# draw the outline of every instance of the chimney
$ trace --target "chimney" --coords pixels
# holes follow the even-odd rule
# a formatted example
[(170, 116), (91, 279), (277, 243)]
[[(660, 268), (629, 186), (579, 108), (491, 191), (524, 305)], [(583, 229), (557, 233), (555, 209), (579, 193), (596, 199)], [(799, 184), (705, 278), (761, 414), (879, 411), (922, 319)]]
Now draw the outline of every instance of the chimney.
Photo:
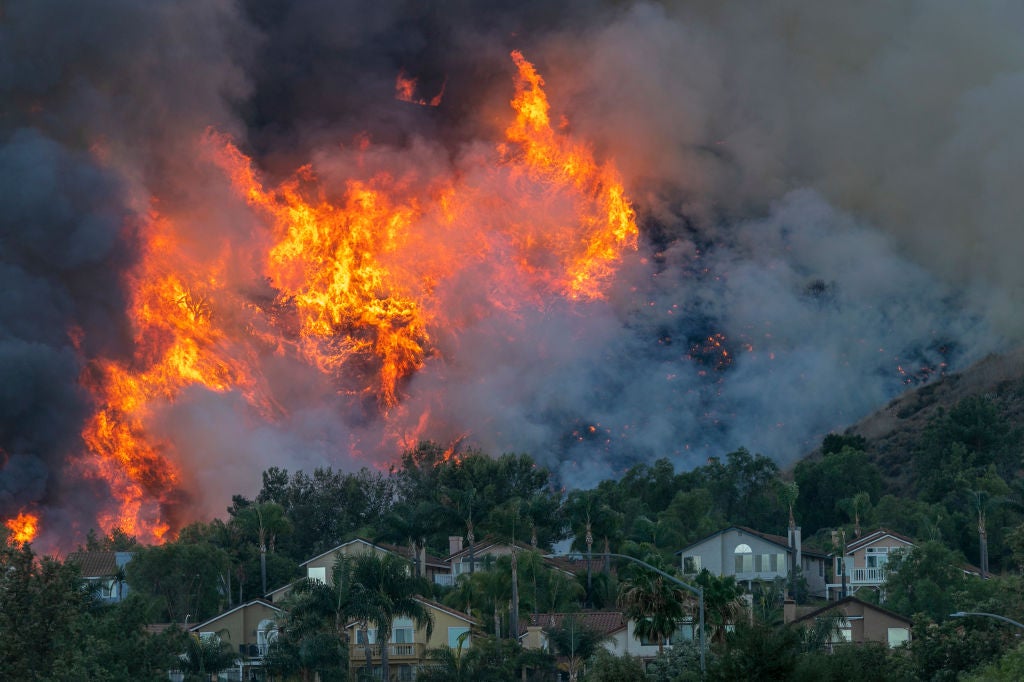
[(463, 540), (462, 536), (449, 536), (449, 555), (453, 555), (463, 550)]
[(796, 618), (796, 602), (790, 598), (785, 598), (783, 607), (784, 625), (793, 622)]
[(793, 571), (802, 567), (802, 542), (801, 527), (796, 526), (790, 528), (788, 532), (788, 542), (789, 546), (792, 551)]

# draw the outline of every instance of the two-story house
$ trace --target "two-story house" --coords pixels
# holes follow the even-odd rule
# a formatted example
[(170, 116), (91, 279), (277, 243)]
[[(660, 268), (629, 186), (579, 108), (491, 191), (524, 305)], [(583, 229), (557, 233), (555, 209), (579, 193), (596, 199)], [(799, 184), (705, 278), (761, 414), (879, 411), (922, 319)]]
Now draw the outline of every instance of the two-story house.
[[(367, 553), (384, 554), (395, 554), (411, 561), (411, 551), (407, 548), (381, 543), (376, 543), (363, 538), (357, 538), (343, 543), (300, 564), (306, 578), (327, 582), (331, 579), (331, 572), (340, 556), (356, 556)], [(446, 575), (451, 571), (447, 563), (423, 550), (419, 557), (421, 569), (428, 580), (436, 580), (435, 575)], [(266, 595), (270, 601), (280, 602), (290, 593), (291, 584), (275, 589)]]
[[(827, 586), (829, 599), (840, 599), (853, 594), (864, 588), (880, 591), (885, 581), (885, 568), (891, 556), (898, 552), (909, 552), (914, 546), (914, 540), (886, 528), (882, 528), (845, 543), (845, 551), (841, 551), (833, 557), (833, 579)], [(840, 535), (837, 543), (840, 547), (843, 543)]]
[(741, 526), (731, 526), (705, 537), (676, 553), (680, 558), (680, 564), (683, 574), (692, 576), (705, 569), (717, 576), (732, 576), (751, 591), (755, 582), (771, 582), (779, 578), (787, 579), (793, 567), (800, 567), (802, 576), (806, 581), (810, 595), (823, 597), (826, 593), (825, 565), (828, 559), (826, 554), (802, 548), (800, 527), (789, 530), (789, 537), (768, 534)]
[(414, 680), (418, 669), (429, 662), (427, 651), (447, 646), (455, 649), (471, 647), (470, 631), (476, 621), (469, 615), (423, 597), (417, 597), (416, 601), (426, 608), (433, 618), (433, 627), (429, 638), (425, 628), (417, 628), (410, 618), (396, 618), (392, 625), (392, 630), (386, 641), (382, 641), (380, 634), (372, 623), (365, 635), (357, 621), (347, 624), (349, 647), (349, 668), (354, 680), (358, 671), (366, 668), (366, 658), (368, 652), (373, 676), (379, 676), (382, 657), (382, 647), (387, 647), (390, 677), (401, 682)]
[(189, 627), (189, 632), (204, 638), (215, 638), (230, 645), (233, 651), (237, 651), (236, 667), (239, 676), (234, 679), (257, 679), (257, 671), (261, 670), (269, 646), (278, 636), (278, 619), (282, 613), (281, 609), (262, 599), (257, 599), (233, 608), (205, 621)]

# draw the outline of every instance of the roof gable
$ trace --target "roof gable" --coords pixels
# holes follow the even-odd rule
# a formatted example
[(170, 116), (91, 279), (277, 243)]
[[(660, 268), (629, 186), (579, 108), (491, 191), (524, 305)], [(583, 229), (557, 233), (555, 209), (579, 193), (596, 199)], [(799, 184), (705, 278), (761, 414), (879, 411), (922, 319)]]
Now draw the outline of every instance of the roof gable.
[(887, 538), (895, 539), (901, 542), (913, 546), (916, 544), (914, 540), (906, 536), (884, 528), (881, 528), (851, 542), (846, 543), (846, 551), (848, 554), (872, 545)]
[(675, 553), (677, 555), (683, 554), (717, 537), (725, 534), (731, 531), (735, 531), (757, 537), (767, 542), (778, 546), (789, 553), (790, 548), (785, 537), (760, 532), (748, 527), (740, 526), (730, 526), (714, 533), (710, 534)]
[(811, 621), (823, 614), (837, 609), (843, 613), (842, 606), (847, 605), (856, 604), (861, 606), (864, 610), (874, 611), (878, 613), (900, 621), (906, 623), (908, 627), (912, 624), (912, 620), (894, 612), (877, 605), (861, 600), (855, 596), (851, 595), (813, 611), (793, 620), (790, 624), (796, 624)]
[[(369, 548), (382, 550), (402, 557), (409, 560), (412, 552), (409, 548), (368, 540), (364, 538), (358, 537), (340, 544), (300, 564), (300, 568), (331, 554), (336, 553), (346, 547), (357, 544), (363, 545)], [(428, 553), (424, 552), (426, 564), (442, 567), (445, 566), (444, 562), (440, 559)]]
[(203, 629), (207, 626), (220, 620), (238, 611), (253, 607), (255, 605), (261, 605), (270, 609), (278, 613), (282, 613), (282, 609), (263, 599), (258, 598), (221, 613), (203, 622), (188, 628), (190, 632), (196, 632)]

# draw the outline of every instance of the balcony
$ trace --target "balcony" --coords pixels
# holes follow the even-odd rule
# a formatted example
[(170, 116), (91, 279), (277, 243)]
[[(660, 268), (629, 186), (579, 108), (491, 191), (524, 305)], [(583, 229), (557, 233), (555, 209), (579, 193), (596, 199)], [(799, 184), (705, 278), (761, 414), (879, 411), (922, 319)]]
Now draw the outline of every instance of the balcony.
[(880, 584), (885, 581), (884, 568), (854, 568), (852, 574), (852, 584)]
[[(387, 648), (389, 662), (418, 661), (425, 659), (425, 643), (388, 643)], [(354, 643), (350, 645), (349, 660), (354, 663), (365, 661), (366, 653), (366, 645)], [(369, 646), (372, 660), (381, 661), (381, 644), (373, 644)]]
[(434, 584), (441, 586), (450, 587), (454, 586), (456, 583), (457, 576), (449, 574), (435, 574), (433, 577)]

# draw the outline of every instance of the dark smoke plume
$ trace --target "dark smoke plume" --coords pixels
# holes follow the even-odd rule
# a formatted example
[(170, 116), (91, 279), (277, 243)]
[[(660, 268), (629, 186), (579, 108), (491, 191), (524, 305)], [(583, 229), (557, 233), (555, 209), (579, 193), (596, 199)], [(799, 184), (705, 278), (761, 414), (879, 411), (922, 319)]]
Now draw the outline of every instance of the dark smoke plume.
[[(154, 196), (197, 237), (248, 240), (250, 215), (196, 149), (207, 128), (233, 135), (271, 181), (311, 161), (325, 181), (342, 183), (355, 166), (349, 151), (363, 135), (375, 144), (367, 163), (471, 177), (478, 148), (500, 136), (511, 95), (509, 50), (522, 49), (544, 75), (552, 103), (577, 135), (619, 166), (644, 226), (640, 253), (626, 261), (607, 301), (583, 305), (555, 302), (515, 320), (485, 313), (456, 338), (437, 330), (437, 354), (402, 388), (409, 427), (428, 409), (436, 440), (461, 436), (492, 451), (526, 451), (580, 485), (614, 475), (632, 463), (666, 455), (685, 468), (740, 445), (788, 462), (905, 389), (1020, 340), (1024, 193), (1017, 191), (1024, 154), (1024, 45), (1017, 35), (1024, 9), (998, 2), (803, 3), (799, 2), (343, 2), (320, 0), (183, 0), (167, 3), (16, 1), (0, 4), (0, 318), (0, 518), (34, 505), (62, 539), (87, 531), (103, 485), (78, 479), (81, 425), (92, 407), (78, 380), (90, 359), (132, 356), (123, 277), (137, 259), (136, 228)], [(195, 510), (218, 514), (231, 492), (252, 492), (264, 467), (358, 466), (397, 455), (374, 412), (345, 401), (300, 363), (270, 358), (262, 370), (288, 415), (274, 422), (253, 420), (239, 394), (190, 390), (160, 412), (150, 428), (176, 442)], [(411, 106), (394, 100), (394, 78), (402, 70), (445, 98), (437, 108)], [(473, 281), (452, 281), (449, 296), (475, 311), (480, 301)]]

